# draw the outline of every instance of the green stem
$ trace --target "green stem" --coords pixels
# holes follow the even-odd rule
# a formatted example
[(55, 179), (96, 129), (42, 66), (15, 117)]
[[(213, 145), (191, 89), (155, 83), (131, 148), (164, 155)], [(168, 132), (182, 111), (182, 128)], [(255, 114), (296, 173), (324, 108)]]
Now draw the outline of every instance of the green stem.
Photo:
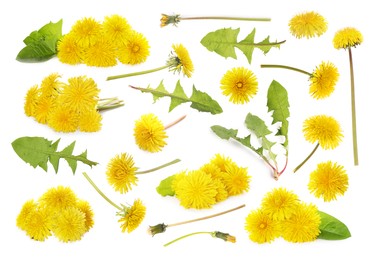
[(206, 17), (184, 17), (186, 18), (179, 17), (179, 20), (216, 20), (230, 20), (247, 21), (267, 21), (267, 22), (271, 21), (271, 18), (251, 18), (233, 17), (229, 17), (213, 16), (210, 16)]
[(135, 174), (143, 174), (151, 172), (158, 170), (159, 170), (166, 167), (181, 161), (180, 159), (176, 159), (170, 162), (154, 168), (148, 170), (142, 171), (136, 171)]
[(158, 71), (171, 67), (168, 65), (164, 65), (164, 66), (149, 70), (148, 70), (137, 72), (127, 74), (123, 74), (114, 76), (111, 76), (107, 77), (107, 80), (112, 80), (116, 79), (129, 77), (134, 76), (140, 75), (147, 74)]
[(123, 209), (109, 199), (96, 185), (87, 174), (88, 173), (82, 172), (83, 175), (89, 182), (100, 195), (108, 202), (113, 206), (119, 210), (120, 211), (124, 210)]
[(280, 68), (287, 69), (302, 73), (307, 75), (312, 76), (312, 74), (306, 71), (292, 67), (283, 65), (279, 65), (265, 64), (260, 64), (261, 68)]
[(352, 131), (353, 143), (353, 147), (354, 165), (356, 166), (359, 164), (358, 159), (358, 155), (357, 136), (356, 115), (355, 95), (354, 75), (353, 65), (352, 54), (351, 48), (348, 48), (349, 54), (350, 69), (351, 85), (351, 103), (352, 123)]
[(164, 129), (167, 129), (175, 125), (181, 121), (187, 116), (185, 115), (183, 115), (183, 116), (179, 118), (173, 122), (165, 126), (164, 125)]
[(167, 246), (180, 240), (193, 235), (202, 234), (209, 234), (211, 235), (215, 232), (193, 232), (195, 233), (191, 233), (180, 237), (169, 242), (163, 245), (166, 246)]
[(114, 98), (110, 98), (100, 99), (98, 104), (96, 108), (99, 112), (112, 109), (123, 106), (124, 105), (123, 100), (120, 100), (116, 97), (112, 97)]
[(319, 143), (317, 143), (317, 144), (313, 150), (303, 162), (296, 167), (293, 171), (294, 173), (300, 169), (312, 156), (318, 148), (319, 147)]

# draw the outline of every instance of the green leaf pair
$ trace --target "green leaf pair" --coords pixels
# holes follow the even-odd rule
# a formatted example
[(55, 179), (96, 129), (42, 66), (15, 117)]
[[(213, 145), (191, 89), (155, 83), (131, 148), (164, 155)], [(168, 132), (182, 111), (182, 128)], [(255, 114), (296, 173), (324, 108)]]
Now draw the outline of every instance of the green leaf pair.
[(42, 137), (21, 137), (12, 142), (12, 146), (14, 150), (21, 159), (35, 168), (38, 166), (47, 172), (48, 168), (48, 160), (52, 165), (57, 174), (59, 167), (59, 160), (62, 158), (66, 160), (73, 173), (75, 173), (77, 166), (77, 162), (79, 161), (91, 167), (97, 165), (98, 163), (91, 161), (87, 159), (87, 151), (84, 152), (76, 156), (72, 154), (75, 145), (75, 141), (58, 153), (57, 150), (60, 139), (54, 142), (48, 140)]
[(252, 61), (252, 55), (255, 48), (260, 49), (265, 55), (269, 52), (272, 47), (280, 48), (280, 45), (286, 41), (276, 42), (270, 42), (268, 35), (263, 41), (256, 43), (254, 41), (255, 34), (257, 29), (253, 29), (251, 33), (247, 37), (240, 41), (237, 40), (240, 29), (223, 28), (209, 33), (201, 40), (201, 44), (209, 50), (209, 51), (214, 52), (226, 58), (230, 57), (236, 59), (237, 57), (235, 51), (235, 47), (242, 51), (247, 58), (250, 65)]
[(165, 88), (163, 84), (163, 79), (159, 85), (156, 89), (135, 87), (131, 86), (132, 88), (137, 89), (144, 93), (151, 93), (153, 96), (153, 101), (155, 102), (159, 99), (166, 96), (170, 97), (171, 101), (169, 109), (169, 112), (178, 106), (183, 103), (189, 102), (191, 103), (190, 107), (195, 109), (201, 112), (208, 112), (212, 114), (218, 114), (224, 112), (218, 103), (218, 102), (211, 98), (207, 93), (197, 90), (193, 84), (192, 93), (190, 97), (185, 94), (184, 90), (179, 81), (178, 80), (175, 89), (173, 93), (169, 93)]
[(23, 41), (26, 45), (18, 54), (16, 58), (18, 61), (27, 62), (36, 62), (45, 61), (53, 57), (57, 52), (57, 44), (58, 40), (62, 37), (62, 19), (55, 23), (51, 22), (43, 26), (43, 27), (36, 31), (31, 32)]

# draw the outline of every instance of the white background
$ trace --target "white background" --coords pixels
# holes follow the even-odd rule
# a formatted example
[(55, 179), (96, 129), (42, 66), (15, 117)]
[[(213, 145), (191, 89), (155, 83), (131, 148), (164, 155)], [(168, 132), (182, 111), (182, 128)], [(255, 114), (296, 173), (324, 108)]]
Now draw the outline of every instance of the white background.
[[(0, 259), (70, 259), (98, 257), (113, 259), (142, 259), (146, 257), (158, 259), (186, 259), (206, 257), (210, 259), (294, 259), (323, 259), (329, 257), (336, 259), (348, 259), (356, 253), (366, 260), (370, 255), (368, 250), (369, 218), (370, 178), (368, 167), (368, 103), (369, 93), (368, 85), (369, 31), (366, 1), (317, 1), (247, 1), (141, 0), (131, 1), (117, 0), (95, 1), (17, 1), (1, 2), (0, 14), (1, 26), (0, 54), (2, 99), (0, 103), (1, 119), (0, 136), (1, 162)], [(61, 64), (56, 58), (40, 64), (19, 63), (14, 59), (23, 46), (23, 39), (32, 31), (51, 21), (63, 20), (63, 33), (67, 33), (75, 21), (84, 17), (92, 17), (102, 22), (104, 16), (119, 14), (127, 18), (134, 29), (144, 34), (150, 42), (151, 54), (144, 64), (136, 66), (118, 65), (111, 68), (97, 68)], [(125, 107), (104, 113), (102, 130), (96, 133), (58, 133), (26, 116), (23, 111), (24, 97), (28, 89), (53, 72), (61, 73), (64, 81), (73, 76), (87, 75), (95, 80), (101, 90), (100, 98), (117, 96), (125, 101)], [(245, 218), (251, 210), (258, 207), (265, 193), (279, 186), (292, 190), (304, 201), (316, 204), (320, 210), (337, 217), (349, 227), (353, 237), (340, 241), (318, 240), (312, 243), (294, 244), (278, 239), (270, 244), (257, 244), (250, 241), (244, 228)], [(290, 154), (288, 168), (278, 182), (273, 179), (270, 170), (261, 159), (241, 145), (219, 139), (209, 128), (215, 124), (237, 129), (246, 134), (243, 122), (248, 112), (267, 118), (266, 96), (268, 87), (274, 78), (288, 90), (291, 115), (289, 122)], [(181, 207), (177, 199), (158, 195), (155, 189), (162, 179), (179, 171), (197, 169), (217, 153), (229, 156), (241, 166), (247, 167), (252, 178), (249, 192), (229, 199), (208, 210), (187, 210)], [(24, 202), (30, 199), (37, 199), (48, 189), (59, 185), (70, 186), (80, 198), (89, 201), (95, 213), (95, 225), (79, 242), (62, 243), (52, 236), (44, 242), (33, 241), (14, 225), (16, 218)], [(63, 160), (58, 175), (50, 168), (48, 173), (39, 168), (34, 169), (22, 161), (13, 151), (10, 143), (21, 136), (41, 136), (51, 140), (61, 139), (59, 149), (76, 140), (75, 154), (88, 149), (88, 158), (100, 163), (92, 169), (80, 163), (74, 176)], [(256, 28), (256, 41), (262, 41), (268, 34), (272, 40), (287, 40), (279, 49), (272, 49), (266, 56), (255, 49), (251, 66), (241, 52), (237, 51), (238, 60), (225, 59), (201, 46), (200, 41), (207, 33), (225, 27), (240, 28), (239, 41)], [(188, 102), (168, 113), (169, 99), (165, 98), (153, 104), (151, 95), (128, 88), (128, 84), (144, 87), (156, 87), (163, 78), (166, 89), (172, 91), (178, 79), (189, 96), (193, 84), (200, 90), (208, 93), (221, 104), (224, 112), (218, 115), (199, 112), (190, 108)], [(291, 170), (306, 157), (314, 147), (302, 137), (302, 122), (311, 115), (324, 114), (333, 116), (341, 123), (345, 137), (340, 146), (332, 151), (318, 150), (308, 163), (295, 175)], [(332, 42), (335, 31), (351, 25), (362, 32), (365, 41), (353, 51), (355, 71), (360, 166), (353, 167), (350, 109), (350, 85), (348, 55), (347, 51), (334, 49)], [(139, 176), (138, 185), (125, 195), (118, 194), (106, 181), (105, 168), (110, 159), (124, 151), (133, 156), (137, 166), (144, 170), (177, 158), (181, 159), (180, 163), (146, 176)], [(335, 202), (326, 203), (310, 194), (307, 188), (310, 173), (318, 163), (331, 160), (344, 166), (349, 176), (349, 190)], [(135, 144), (133, 136), (134, 121), (142, 115), (153, 111), (166, 125), (186, 113), (186, 119), (168, 130), (168, 144), (162, 152), (153, 154), (142, 151)], [(341, 75), (336, 89), (328, 99), (317, 101), (308, 94), (309, 82), (306, 75), (282, 69), (261, 69), (260, 64), (283, 64), (297, 67), (311, 72), (323, 61), (332, 61), (338, 68)], [(259, 82), (259, 91), (249, 104), (233, 105), (221, 93), (219, 81), (227, 70), (243, 65), (255, 72)], [(182, 43), (189, 51), (196, 70), (190, 80), (163, 70), (154, 74), (106, 82), (106, 76), (163, 66), (174, 43)], [(86, 171), (107, 196), (117, 203), (131, 203), (136, 198), (141, 198), (147, 207), (147, 214), (141, 226), (130, 234), (121, 232), (114, 208), (101, 198), (82, 176), (81, 171)], [(320, 38), (298, 40), (289, 33), (288, 22), (294, 15), (306, 11), (317, 11), (326, 18), (329, 24), (328, 31)], [(204, 21), (183, 21), (176, 27), (159, 28), (160, 13), (178, 13), (184, 16), (220, 15), (225, 16), (270, 17), (272, 22)], [(220, 217), (187, 225), (169, 228), (166, 233), (151, 237), (146, 232), (147, 226), (163, 223), (168, 224), (212, 214), (235, 207), (246, 203), (245, 208)], [(186, 239), (165, 248), (163, 244), (177, 237), (192, 232), (217, 230), (236, 236), (237, 242), (233, 244), (202, 235)]]

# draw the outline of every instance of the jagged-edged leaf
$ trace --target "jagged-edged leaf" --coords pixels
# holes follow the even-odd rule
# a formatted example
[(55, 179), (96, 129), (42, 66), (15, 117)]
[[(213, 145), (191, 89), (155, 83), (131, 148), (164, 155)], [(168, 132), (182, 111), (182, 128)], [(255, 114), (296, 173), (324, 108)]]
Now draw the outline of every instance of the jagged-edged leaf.
[(158, 185), (156, 189), (159, 194), (163, 196), (173, 196), (175, 195), (175, 191), (172, 188), (172, 182), (175, 177), (175, 175), (172, 175), (162, 180), (159, 185)]
[(160, 100), (160, 98), (165, 96), (165, 94), (160, 94), (163, 93), (169, 94), (165, 88), (163, 83), (163, 79), (158, 86), (155, 90), (156, 90), (156, 93), (153, 93), (153, 98), (154, 104), (159, 98)]
[(210, 51), (213, 51), (222, 56), (226, 58), (230, 57), (236, 59), (235, 47), (242, 51), (251, 65), (253, 52), (255, 48), (260, 49), (265, 55), (269, 52), (272, 47), (280, 48), (280, 45), (286, 41), (276, 42), (270, 42), (269, 36), (262, 41), (256, 43), (254, 39), (255, 37), (256, 29), (253, 29), (252, 32), (247, 35), (247, 37), (240, 41), (237, 40), (240, 29), (223, 28), (209, 33), (201, 39), (201, 44), (205, 47)]
[(245, 123), (248, 129), (254, 132), (255, 135), (259, 138), (265, 137), (267, 135), (271, 133), (271, 132), (266, 125), (264, 121), (257, 116), (254, 115), (250, 113), (248, 113), (245, 120)]
[(340, 240), (345, 239), (351, 237), (351, 234), (347, 226), (342, 222), (336, 218), (324, 212), (320, 211), (317, 212), (319, 213), (321, 220), (321, 222), (319, 227), (320, 231), (318, 238), (322, 239), (331, 240)]
[(49, 59), (54, 56), (57, 52), (57, 48), (56, 48), (58, 40), (62, 37), (62, 19), (55, 23), (51, 22), (43, 26), (43, 27), (36, 31), (31, 32), (23, 41), (26, 45), (18, 54), (16, 58), (18, 61), (27, 62), (35, 62), (44, 61)]
[(267, 97), (267, 102), (268, 112), (273, 111), (272, 115), (273, 119), (273, 124), (281, 121), (281, 126), (278, 130), (277, 134), (281, 135), (285, 137), (285, 141), (283, 145), (287, 148), (288, 144), (288, 128), (289, 124), (288, 119), (290, 115), (289, 107), (288, 94), (285, 88), (277, 81), (273, 80), (269, 87)]
[(223, 28), (213, 32), (208, 33), (201, 41), (201, 44), (205, 47), (210, 51), (213, 52), (213, 51), (222, 56), (226, 58), (229, 57), (236, 59), (237, 58), (234, 47), (237, 42), (237, 37), (239, 33), (240, 29)]
[(212, 131), (218, 136), (222, 139), (229, 140), (231, 138), (236, 138), (237, 136), (238, 130), (234, 129), (228, 129), (224, 127), (217, 125), (215, 125), (211, 127)]
[(47, 171), (47, 162), (49, 161), (53, 166), (56, 173), (58, 172), (59, 166), (59, 160), (62, 158), (66, 160), (74, 174), (76, 169), (78, 160), (79, 161), (92, 167), (98, 164), (87, 159), (87, 151), (86, 151), (80, 155), (76, 156), (72, 154), (75, 145), (75, 141), (61, 151), (59, 152), (55, 150), (57, 150), (60, 139), (53, 143), (50, 141), (42, 137), (21, 137), (12, 142), (12, 146), (17, 155), (24, 161), (29, 164), (35, 168), (38, 166)]
[(198, 90), (193, 86), (192, 90), (192, 94), (189, 99), (185, 93), (179, 80), (176, 85), (175, 89), (173, 93), (169, 93), (165, 88), (161, 82), (160, 86), (155, 89), (149, 88), (131, 87), (135, 89), (139, 90), (144, 93), (150, 93), (157, 99), (165, 96), (170, 97), (171, 101), (169, 111), (172, 111), (174, 108), (183, 103), (189, 102), (191, 103), (191, 107), (201, 112), (208, 112), (212, 114), (218, 114), (224, 112), (218, 103), (218, 102), (213, 99), (206, 93)]

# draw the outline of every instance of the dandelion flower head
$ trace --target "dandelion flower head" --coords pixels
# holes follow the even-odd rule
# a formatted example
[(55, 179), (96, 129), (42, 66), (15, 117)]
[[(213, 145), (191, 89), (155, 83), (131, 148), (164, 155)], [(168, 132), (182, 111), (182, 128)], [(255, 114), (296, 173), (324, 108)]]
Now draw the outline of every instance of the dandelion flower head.
[(76, 208), (77, 207), (85, 216), (85, 224), (86, 232), (90, 230), (93, 227), (94, 223), (94, 213), (89, 203), (89, 202), (82, 200), (78, 200)]
[(339, 49), (343, 48), (346, 49), (351, 47), (355, 47), (363, 42), (363, 36), (360, 31), (355, 28), (351, 27), (347, 27), (345, 28), (340, 30), (336, 32), (333, 41), (334, 48)]
[(85, 132), (96, 132), (100, 130), (102, 126), (102, 116), (97, 110), (93, 109), (84, 112), (80, 114), (78, 125), (80, 131)]
[(70, 207), (64, 209), (60, 211), (55, 220), (55, 224), (53, 228), (54, 235), (62, 242), (71, 242), (80, 240), (87, 230), (86, 229), (86, 222), (85, 215), (82, 211), (75, 207)]
[(96, 43), (101, 37), (102, 28), (102, 24), (97, 21), (93, 18), (89, 17), (90, 18), (84, 18), (77, 21), (75, 23), (72, 27), (70, 32), (69, 32), (76, 40), (77, 44), (83, 48), (87, 48)]
[(275, 220), (283, 220), (289, 218), (294, 212), (296, 208), (299, 204), (298, 196), (292, 192), (280, 187), (281, 188), (276, 188), (266, 194), (263, 199), (261, 205), (264, 212), (270, 216)]
[(230, 70), (226, 72), (220, 82), (221, 86), (222, 94), (229, 97), (230, 101), (235, 104), (241, 104), (248, 103), (253, 96), (255, 96), (258, 90), (258, 83), (256, 77), (252, 71), (243, 67), (238, 67)]
[(222, 180), (226, 187), (226, 189), (230, 197), (231, 196), (238, 195), (249, 190), (249, 186), (251, 177), (248, 173), (248, 172), (247, 168), (243, 168), (235, 165), (230, 165), (230, 166), (226, 168), (226, 172), (222, 176)]
[(322, 148), (326, 150), (335, 148), (339, 145), (342, 140), (343, 136), (342, 130), (340, 125), (333, 117), (324, 115), (316, 115), (318, 116), (313, 116), (305, 120), (303, 126), (303, 131), (305, 139), (309, 142), (312, 143), (318, 142)]
[(43, 79), (41, 84), (40, 87), (41, 95), (47, 97), (57, 97), (60, 91), (60, 90), (64, 84), (60, 81), (59, 82), (59, 78), (62, 77), (57, 73), (52, 73)]
[(64, 107), (63, 105), (59, 105), (54, 108), (50, 113), (47, 120), (47, 124), (56, 131), (59, 132), (63, 132), (68, 133), (77, 131), (79, 122), (79, 115), (76, 110), (72, 110), (72, 109)]
[(20, 229), (25, 230), (27, 226), (27, 220), (29, 216), (30, 216), (32, 212), (36, 211), (38, 205), (33, 199), (25, 202), (21, 209), (21, 210), (16, 219), (16, 224)]
[(331, 201), (336, 199), (338, 195), (343, 195), (347, 191), (348, 185), (348, 176), (343, 166), (328, 161), (328, 162), (319, 163), (316, 169), (310, 175), (310, 180), (308, 185), (309, 191), (313, 194), (318, 198), (323, 198), (325, 202)]
[(136, 32), (132, 32), (127, 38), (125, 42), (118, 48), (118, 53), (117, 55), (120, 62), (124, 64), (129, 64), (133, 65), (138, 64), (145, 62), (150, 53), (149, 50), (150, 46), (148, 41), (144, 36), (143, 34)]
[(310, 11), (312, 12), (306, 12), (299, 14), (295, 16), (289, 21), (289, 25), (290, 31), (292, 35), (299, 39), (305, 37), (307, 38), (318, 37), (325, 33), (327, 31), (328, 27), (326, 19), (321, 15), (316, 12)]
[(89, 66), (102, 67), (111, 67), (116, 65), (117, 64), (116, 53), (116, 49), (112, 42), (106, 39), (103, 38), (98, 40), (93, 44), (91, 45), (85, 51), (83, 55), (83, 59), (85, 64)]
[(104, 37), (111, 40), (114, 45), (116, 48), (126, 41), (128, 34), (129, 36), (132, 32), (132, 28), (127, 19), (119, 15), (115, 14), (116, 15), (106, 16), (102, 24)]
[(52, 223), (52, 219), (47, 210), (47, 209), (40, 207), (39, 207), (32, 211), (31, 211), (27, 217), (24, 228), (24, 230), (29, 237), (35, 240), (40, 241), (45, 241), (48, 237), (52, 235), (51, 230)]
[(172, 46), (174, 53), (172, 54), (167, 62), (167, 64), (169, 67), (170, 71), (178, 72), (178, 73), (182, 72), (183, 74), (189, 78), (191, 77), (194, 70), (194, 67), (188, 51), (182, 44), (173, 44)]
[(74, 65), (79, 64), (82, 62), (82, 58), (85, 48), (81, 47), (77, 42), (76, 36), (75, 38), (73, 34), (69, 34), (64, 35), (57, 44), (57, 56), (60, 62), (67, 64)]
[(24, 110), (25, 114), (28, 116), (33, 116), (35, 112), (35, 109), (37, 105), (37, 101), (39, 97), (40, 93), (38, 86), (39, 85), (35, 85), (28, 90), (25, 97)]
[(166, 134), (165, 129), (162, 123), (155, 114), (149, 113), (150, 114), (145, 114), (140, 117), (140, 119), (135, 122), (134, 133), (135, 140), (140, 149), (145, 150), (151, 152), (157, 152), (161, 151), (163, 147), (167, 144), (165, 140), (168, 136)]
[(121, 226), (122, 232), (126, 232), (127, 231), (129, 233), (135, 230), (142, 222), (145, 217), (146, 213), (146, 208), (145, 206), (140, 199), (138, 199), (134, 201), (133, 205), (129, 207), (125, 207), (123, 214), (119, 213), (117, 214), (123, 216), (117, 221), (122, 223)]
[(36, 120), (38, 122), (42, 124), (46, 124), (49, 115), (54, 108), (55, 106), (55, 99), (48, 97), (43, 96), (38, 98), (36, 107), (34, 107), (34, 117)]
[(219, 168), (221, 172), (226, 172), (228, 168), (233, 167), (238, 165), (229, 157), (222, 155), (218, 153), (213, 156), (214, 157), (210, 160), (210, 164), (212, 164)]
[(310, 79), (311, 82), (309, 92), (314, 98), (318, 99), (322, 99), (330, 96), (330, 95), (334, 90), (338, 80), (339, 74), (338, 70), (335, 65), (330, 62), (322, 62), (314, 71)]
[(77, 197), (71, 188), (62, 186), (59, 186), (48, 189), (38, 200), (40, 207), (44, 207), (49, 209), (51, 212), (56, 213), (63, 209), (70, 207), (75, 207), (77, 204)]
[(121, 153), (123, 154), (117, 155), (111, 159), (107, 166), (106, 174), (107, 178), (109, 184), (113, 186), (115, 190), (121, 193), (125, 193), (132, 189), (132, 185), (137, 185), (137, 177), (134, 175), (138, 168), (133, 164), (135, 164), (132, 156), (126, 153)]
[(245, 229), (249, 234), (249, 238), (253, 241), (257, 243), (261, 243), (272, 242), (276, 238), (280, 236), (281, 229), (279, 221), (275, 220), (268, 214), (262, 209), (258, 209), (250, 212), (246, 218), (245, 225)]
[(282, 237), (287, 241), (297, 243), (308, 242), (316, 240), (320, 232), (319, 228), (321, 220), (317, 207), (315, 205), (311, 204), (300, 203), (290, 218), (283, 221), (281, 225), (285, 227), (282, 230)]

